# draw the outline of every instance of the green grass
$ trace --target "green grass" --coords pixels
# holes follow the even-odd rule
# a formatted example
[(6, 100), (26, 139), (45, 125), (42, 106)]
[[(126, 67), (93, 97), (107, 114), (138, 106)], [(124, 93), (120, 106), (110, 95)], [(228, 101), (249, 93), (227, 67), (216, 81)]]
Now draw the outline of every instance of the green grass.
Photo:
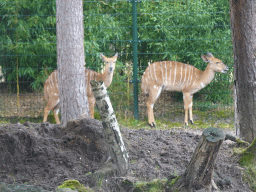
[(166, 191), (164, 190), (167, 180), (167, 179), (160, 180), (156, 179), (150, 182), (138, 182), (135, 184), (135, 188), (134, 188), (133, 192), (162, 192)]
[[(234, 112), (229, 110), (223, 111), (225, 110), (219, 111), (209, 111), (204, 112), (200, 111), (195, 111), (194, 109), (193, 113), (197, 116), (196, 120), (193, 125), (189, 124), (188, 128), (197, 129), (206, 128), (210, 127), (214, 127), (226, 129), (234, 129)], [(119, 124), (125, 127), (127, 127), (133, 129), (138, 129), (142, 128), (147, 129), (151, 129), (149, 125), (148, 127), (147, 117), (143, 119), (136, 120), (132, 115), (126, 116), (125, 116), (119, 112), (117, 112), (117, 119)], [(156, 129), (160, 129), (181, 128), (185, 128), (183, 121), (181, 122), (172, 122), (174, 121), (167, 119), (169, 118), (164, 118), (162, 119), (158, 117), (154, 117), (156, 118)], [(175, 115), (180, 116), (183, 120), (184, 116), (184, 113), (175, 112)]]
[[(188, 128), (197, 129), (206, 128), (210, 127), (214, 127), (228, 129), (234, 129), (234, 112), (229, 110), (223, 111), (225, 110), (219, 111), (199, 111), (193, 110), (193, 113), (197, 120), (195, 121), (193, 125), (189, 124)], [(116, 116), (119, 124), (125, 127), (133, 129), (142, 129), (140, 128), (148, 129), (152, 129), (148, 126), (147, 117), (138, 120), (133, 117), (131, 112), (117, 111)], [(166, 118), (156, 117), (156, 129), (184, 128), (183, 117), (184, 119), (184, 113), (175, 111), (173, 114), (181, 118), (183, 122), (175, 122)], [(28, 121), (36, 123), (41, 123), (44, 117), (31, 118), (33, 117), (23, 117), (7, 118), (0, 118), (0, 123), (4, 124), (11, 123), (16, 123), (18, 122), (23, 123)], [(53, 124), (55, 124), (54, 114), (50, 113), (48, 117), (47, 121)], [(100, 115), (97, 109), (95, 111), (95, 119), (100, 120)]]
[(244, 170), (244, 174), (243, 179), (248, 182), (251, 188), (254, 192), (256, 192), (256, 137), (253, 142), (250, 145), (250, 146), (244, 149), (245, 148), (236, 148), (235, 147), (234, 152), (239, 158), (239, 160), (238, 161), (241, 166), (245, 168)]
[(64, 181), (62, 185), (58, 186), (57, 189), (60, 188), (68, 188), (73, 190), (77, 190), (79, 192), (91, 192), (95, 191), (89, 188), (84, 187), (83, 185), (78, 182), (80, 181), (74, 180), (66, 180), (68, 181)]

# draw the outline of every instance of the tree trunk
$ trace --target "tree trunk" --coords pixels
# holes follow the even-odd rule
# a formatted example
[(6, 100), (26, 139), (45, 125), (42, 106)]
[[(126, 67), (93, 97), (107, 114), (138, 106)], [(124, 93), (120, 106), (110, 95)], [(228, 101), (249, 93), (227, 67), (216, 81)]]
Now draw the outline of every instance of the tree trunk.
[(62, 126), (66, 126), (67, 122), (71, 120), (78, 119), (89, 116), (88, 100), (86, 92), (85, 76), (84, 63), (85, 65), (84, 48), (83, 41), (84, 37), (83, 22), (83, 7), (82, 0), (63, 0), (61, 1), (57, 0), (56, 2), (57, 14), (57, 55), (58, 75), (60, 103), (61, 115), (61, 122)]
[(207, 128), (203, 133), (196, 148), (194, 153), (188, 166), (185, 172), (177, 181), (171, 188), (171, 191), (175, 191), (190, 192), (194, 190), (199, 190), (204, 189), (210, 192), (212, 187), (217, 188), (213, 180), (213, 171), (218, 152), (223, 141), (225, 137), (222, 131), (216, 128)]
[(230, 18), (232, 34), (233, 43), (234, 61), (234, 72), (235, 94), (235, 121), (236, 133), (239, 137), (248, 142), (252, 142), (256, 136), (256, 69), (256, 5), (254, 0), (229, 0), (230, 4)]
[(117, 165), (119, 175), (126, 175), (129, 169), (129, 159), (128, 153), (125, 147), (119, 127), (117, 120), (106, 89), (103, 82), (102, 81), (96, 82), (98, 81), (91, 81), (92, 88), (94, 96), (96, 100), (96, 105), (100, 113), (101, 120), (103, 121), (104, 135), (105, 139), (108, 141), (110, 149), (110, 156), (112, 161), (114, 165)]

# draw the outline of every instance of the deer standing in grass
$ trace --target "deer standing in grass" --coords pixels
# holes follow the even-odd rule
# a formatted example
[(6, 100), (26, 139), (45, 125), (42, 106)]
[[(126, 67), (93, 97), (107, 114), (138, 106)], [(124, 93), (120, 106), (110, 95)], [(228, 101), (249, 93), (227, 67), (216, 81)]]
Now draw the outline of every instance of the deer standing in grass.
[(183, 97), (185, 113), (185, 125), (188, 126), (188, 109), (191, 124), (193, 124), (192, 110), (193, 98), (193, 94), (197, 92), (203, 88), (210, 83), (213, 79), (216, 72), (227, 73), (228, 68), (222, 61), (214, 57), (211, 53), (207, 53), (207, 55), (200, 55), (204, 62), (209, 63), (205, 70), (203, 71), (200, 70), (191, 65), (185, 64), (180, 62), (172, 61), (165, 61), (155, 62), (147, 67), (142, 77), (141, 84), (142, 91), (148, 96), (147, 105), (148, 118), (148, 122), (151, 127), (155, 127), (155, 122), (154, 118), (153, 109), (154, 104), (160, 95), (162, 90), (173, 91), (178, 91), (183, 93)]
[[(104, 72), (101, 74), (89, 69), (85, 69), (86, 82), (87, 86), (87, 93), (89, 105), (90, 114), (91, 118), (94, 118), (94, 114), (95, 100), (90, 83), (91, 80), (103, 81), (106, 87), (109, 87), (112, 81), (114, 71), (116, 62), (117, 60), (118, 53), (116, 53), (113, 57), (109, 58), (100, 53), (100, 55), (104, 63), (106, 64)], [(44, 110), (44, 117), (43, 122), (47, 121), (48, 114), (52, 109), (57, 124), (61, 124), (58, 115), (60, 98), (59, 100), (58, 81), (57, 70), (56, 70), (52, 72), (52, 73), (47, 79), (44, 85), (44, 94), (47, 104)]]

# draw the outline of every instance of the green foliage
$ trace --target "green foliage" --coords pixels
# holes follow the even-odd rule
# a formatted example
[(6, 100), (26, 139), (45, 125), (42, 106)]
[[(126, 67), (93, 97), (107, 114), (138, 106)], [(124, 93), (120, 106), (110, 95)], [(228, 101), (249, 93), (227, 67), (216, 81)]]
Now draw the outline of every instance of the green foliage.
[(135, 184), (135, 188), (134, 188), (133, 192), (158, 192), (165, 191), (164, 189), (165, 183), (166, 185), (166, 180), (164, 179), (165, 180), (160, 180), (156, 179), (151, 182), (139, 182)]
[(80, 181), (74, 180), (66, 180), (68, 181), (64, 181), (62, 185), (58, 186), (58, 188), (69, 188), (73, 190), (77, 189), (78, 191), (79, 192), (93, 192), (93, 190), (85, 187), (83, 185), (78, 182)]
[(0, 29), (3, 35), (0, 36), (0, 40), (2, 44), (0, 48), (1, 56), (5, 55), (7, 57), (1, 57), (2, 61), (1, 64), (4, 70), (4, 74), (6, 77), (7, 81), (16, 81), (18, 76), (20, 80), (24, 80), (33, 82), (40, 75), (40, 71), (44, 68), (52, 67), (56, 69), (56, 37), (55, 33), (56, 29), (56, 13), (54, 1), (47, 3), (43, 0), (34, 1), (26, 0), (21, 3), (19, 0), (14, 0), (10, 2), (6, 1), (0, 3), (0, 17), (2, 17), (0, 21)]
[[(206, 65), (199, 56), (208, 52), (212, 52), (215, 56), (219, 58), (232, 69), (232, 47), (229, 17), (229, 3), (225, 0), (220, 0), (162, 1), (157, 0), (153, 1), (141, 1), (137, 6), (138, 39), (139, 37), (138, 49), (139, 79), (149, 62), (160, 60), (175, 60), (192, 64), (200, 69), (204, 69)], [(1, 44), (0, 51), (2, 53), (0, 58), (3, 71), (7, 81), (17, 81), (17, 77), (22, 81), (29, 81), (34, 90), (42, 90), (43, 83), (48, 75), (57, 67), (56, 56), (56, 4), (54, 0), (50, 0), (46, 2), (42, 0), (35, 1), (27, 0), (23, 0), (21, 4), (19, 0), (12, 0), (11, 2), (5, 1), (0, 3), (0, 29), (3, 35), (0, 36), (0, 40)], [(119, 52), (120, 69), (127, 68), (126, 63), (128, 62), (132, 64), (133, 47), (132, 40), (132, 4), (127, 1), (84, 1), (84, 42), (86, 61), (86, 67), (91, 68), (96, 71), (100, 71), (103, 67), (99, 52), (103, 52), (107, 56), (112, 56), (115, 52)], [(214, 82), (213, 82), (200, 92), (205, 95), (205, 100), (216, 103), (221, 101), (229, 104), (232, 99), (232, 95), (230, 91), (229, 86), (232, 81), (232, 70), (230, 70), (227, 75), (221, 74), (216, 75)], [(123, 91), (122, 94), (127, 94), (126, 88), (128, 87), (127, 78), (123, 72), (117, 72), (114, 77), (114, 81), (110, 91), (115, 93), (114, 87)], [(128, 100), (127, 107), (132, 100), (129, 95), (124, 97)]]

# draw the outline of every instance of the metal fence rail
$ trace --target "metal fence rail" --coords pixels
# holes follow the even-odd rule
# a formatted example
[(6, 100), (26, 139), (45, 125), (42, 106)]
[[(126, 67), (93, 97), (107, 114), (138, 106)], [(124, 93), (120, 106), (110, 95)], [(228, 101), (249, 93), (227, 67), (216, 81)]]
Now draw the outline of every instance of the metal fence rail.
[[(199, 55), (211, 52), (231, 68), (227, 75), (217, 75), (212, 83), (194, 96), (194, 105), (196, 110), (207, 110), (211, 108), (218, 110), (223, 106), (229, 109), (232, 104), (232, 47), (229, 20), (229, 8), (228, 1), (220, 0), (214, 1), (208, 0), (202, 1), (172, 0), (132, 1), (116, 0), (112, 1), (83, 1), (84, 9), (84, 27), (85, 37), (84, 42), (87, 67), (99, 72), (104, 68), (100, 59), (99, 52), (103, 53), (108, 56), (112, 56), (115, 52), (119, 53), (118, 61), (112, 85), (109, 89), (115, 111), (133, 114), (136, 119), (145, 117), (145, 98), (140, 92), (140, 79), (148, 64), (155, 61), (168, 60), (173, 60), (191, 64), (200, 69), (204, 69), (206, 65), (201, 59)], [(27, 0), (19, 1), (14, 0), (9, 2), (2, 2), (0, 10), (0, 64), (1, 68), (0, 77), (0, 117), (4, 119), (25, 117), (29, 119), (35, 118), (42, 119), (44, 104), (42, 89), (43, 83), (49, 74), (57, 67), (56, 54), (56, 9), (54, 0), (31, 2)], [(171, 113), (177, 109), (182, 111), (182, 95), (178, 93), (170, 93), (164, 92), (155, 105), (156, 117), (170, 117)]]

